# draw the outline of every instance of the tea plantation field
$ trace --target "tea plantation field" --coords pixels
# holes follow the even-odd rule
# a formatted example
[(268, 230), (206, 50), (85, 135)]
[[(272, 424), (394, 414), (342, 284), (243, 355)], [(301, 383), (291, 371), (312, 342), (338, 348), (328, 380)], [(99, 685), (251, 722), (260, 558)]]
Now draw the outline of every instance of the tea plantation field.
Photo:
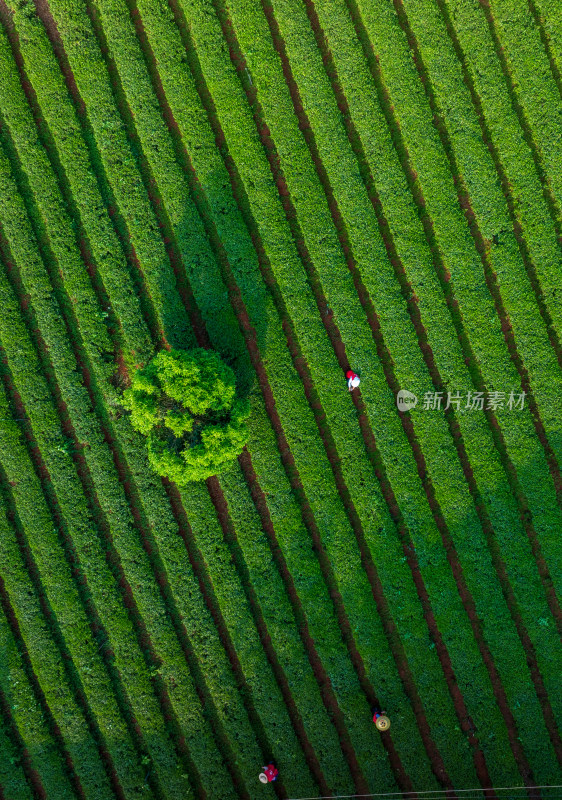
[[(217, 800), (391, 795), (410, 798), (549, 797), (562, 780), (562, 9), (560, 0), (0, 0), (0, 800)], [(163, 348), (213, 348), (234, 369), (241, 392), (251, 401), (250, 442), (238, 460), (217, 477), (181, 488), (151, 471), (143, 437), (133, 429), (121, 400), (134, 372)], [(387, 711), (392, 727), (380, 734), (371, 720), (375, 704)], [(270, 760), (280, 769), (277, 782), (262, 786), (257, 775)], [(360, 387), (349, 393), (344, 374), (350, 367), (362, 377)]]

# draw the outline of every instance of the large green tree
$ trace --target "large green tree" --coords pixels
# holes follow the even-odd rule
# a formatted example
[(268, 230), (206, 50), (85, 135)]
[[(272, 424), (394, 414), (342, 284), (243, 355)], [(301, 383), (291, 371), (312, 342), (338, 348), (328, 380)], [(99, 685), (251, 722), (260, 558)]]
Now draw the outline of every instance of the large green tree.
[(150, 463), (157, 473), (180, 485), (205, 479), (219, 473), (226, 465), (240, 454), (248, 439), (247, 422), (249, 411), (249, 403), (237, 396), (234, 371), (222, 361), (217, 352), (201, 349), (185, 351), (174, 350), (159, 352), (147, 365), (136, 372), (130, 388), (124, 392), (123, 404), (131, 413), (132, 426), (147, 437), (148, 454)]

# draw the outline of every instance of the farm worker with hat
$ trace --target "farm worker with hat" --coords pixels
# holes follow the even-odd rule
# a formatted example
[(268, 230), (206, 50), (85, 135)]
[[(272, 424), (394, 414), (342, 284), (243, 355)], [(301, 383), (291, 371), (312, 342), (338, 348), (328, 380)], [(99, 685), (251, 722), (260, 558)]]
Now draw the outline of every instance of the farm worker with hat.
[(373, 709), (373, 721), (379, 731), (386, 731), (390, 726), (390, 720), (386, 715), (386, 711), (381, 711), (380, 707), (376, 706)]
[(270, 763), (266, 766), (262, 767), (262, 773), (260, 773), (259, 778), (260, 782), (264, 783), (272, 782), (276, 780), (278, 775), (278, 770), (273, 763)]
[(351, 391), (355, 388), (359, 386), (360, 382), (359, 376), (352, 370), (348, 370), (346, 373), (347, 382), (349, 391)]

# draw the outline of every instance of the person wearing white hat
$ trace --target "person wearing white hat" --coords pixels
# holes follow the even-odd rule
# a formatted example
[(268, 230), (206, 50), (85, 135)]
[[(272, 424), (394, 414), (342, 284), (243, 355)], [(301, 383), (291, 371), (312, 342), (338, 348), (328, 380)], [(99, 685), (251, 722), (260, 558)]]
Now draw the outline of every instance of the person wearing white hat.
[(278, 775), (278, 770), (273, 763), (270, 763), (266, 766), (262, 767), (263, 771), (259, 774), (259, 778), (260, 782), (264, 783), (272, 782), (276, 780)]
[(355, 372), (350, 369), (346, 373), (347, 382), (349, 391), (351, 391), (355, 388), (359, 386), (360, 382), (360, 378)]

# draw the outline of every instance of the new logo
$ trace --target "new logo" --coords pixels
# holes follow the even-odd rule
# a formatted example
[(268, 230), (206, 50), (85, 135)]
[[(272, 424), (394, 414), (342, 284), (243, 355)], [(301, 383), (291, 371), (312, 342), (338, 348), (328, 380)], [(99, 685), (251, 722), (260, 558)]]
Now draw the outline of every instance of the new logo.
[(415, 407), (418, 401), (418, 397), (411, 392), (407, 390), (400, 390), (397, 395), (396, 402), (397, 402), (397, 406), (400, 411), (408, 411)]

